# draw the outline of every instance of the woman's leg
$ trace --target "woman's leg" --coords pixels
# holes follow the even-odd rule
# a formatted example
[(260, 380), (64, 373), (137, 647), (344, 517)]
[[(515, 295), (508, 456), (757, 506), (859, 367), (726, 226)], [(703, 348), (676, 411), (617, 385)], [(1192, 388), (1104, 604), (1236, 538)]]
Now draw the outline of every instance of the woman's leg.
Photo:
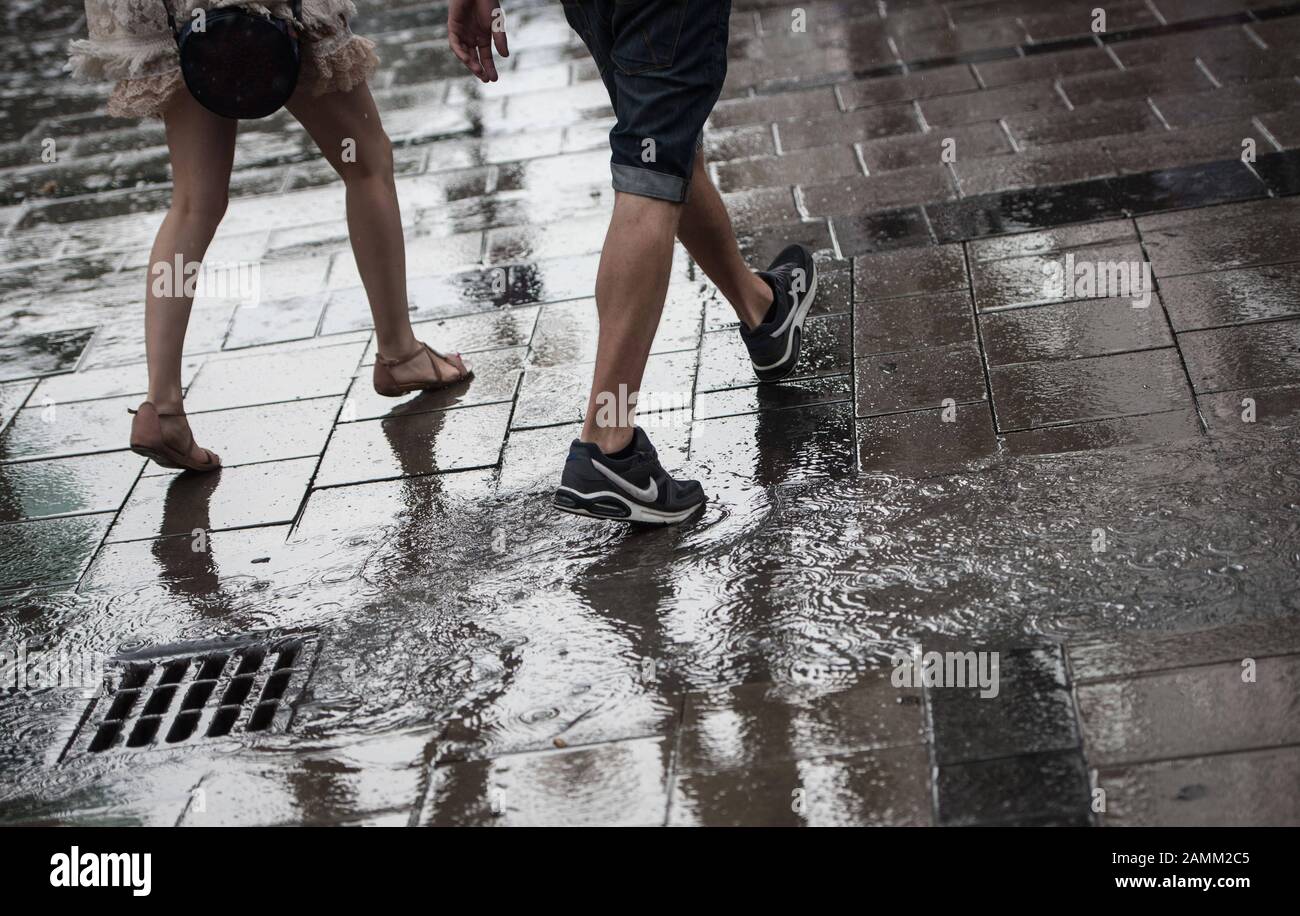
[[(392, 148), (367, 85), (362, 84), (349, 91), (315, 96), (300, 90), (287, 105), (345, 182), (347, 216), (351, 245), (373, 315), (379, 353), (385, 358), (400, 359), (412, 353), (419, 347), (410, 324), (407, 295), (404, 239), (394, 178)], [(429, 359), (417, 359), (391, 369), (398, 382), (434, 381), (438, 378)], [(461, 371), (454, 363), (438, 359), (437, 370), (443, 380), (455, 378)]]
[[(226, 210), (237, 123), (213, 114), (197, 103), (187, 91), (177, 91), (163, 113), (173, 175), (172, 203), (152, 246), (146, 292), (145, 336), (149, 381), (149, 400), (164, 414), (182, 411), (181, 368), (183, 345), (193, 299), (185, 290), (185, 274), (175, 275), (178, 255), (183, 266), (201, 262)], [(164, 422), (164, 436), (174, 447), (183, 448), (189, 437), (182, 420)], [(202, 449), (192, 446), (196, 460), (202, 460)]]

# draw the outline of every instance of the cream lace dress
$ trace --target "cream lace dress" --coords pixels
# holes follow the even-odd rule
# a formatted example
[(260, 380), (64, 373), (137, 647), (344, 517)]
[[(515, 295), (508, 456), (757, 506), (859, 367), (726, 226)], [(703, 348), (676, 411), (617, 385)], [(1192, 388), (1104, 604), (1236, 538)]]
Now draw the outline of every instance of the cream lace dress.
[[(256, 4), (242, 0), (85, 0), (89, 39), (74, 40), (69, 46), (71, 71), (76, 78), (89, 81), (118, 80), (106, 106), (109, 114), (120, 117), (158, 116), (174, 92), (184, 89), (175, 41), (170, 32), (163, 3), (168, 2), (178, 24), (189, 21), (192, 9), (236, 6), (291, 19), (291, 3), (278, 0)], [(347, 91), (368, 79), (379, 65), (372, 41), (352, 34), (348, 22), (357, 11), (351, 0), (302, 0), (300, 43), (302, 59), (298, 90), (318, 95), (335, 91)]]

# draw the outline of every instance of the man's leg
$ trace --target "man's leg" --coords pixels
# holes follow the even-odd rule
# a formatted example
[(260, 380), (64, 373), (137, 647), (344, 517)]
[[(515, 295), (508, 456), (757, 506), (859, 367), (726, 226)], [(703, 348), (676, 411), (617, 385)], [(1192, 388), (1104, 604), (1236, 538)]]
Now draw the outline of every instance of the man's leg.
[(751, 329), (762, 323), (765, 315), (773, 302), (773, 289), (748, 267), (740, 253), (730, 218), (720, 195), (708, 176), (704, 153), (700, 151), (696, 157), (689, 196), (683, 209), (677, 231), (678, 236), (693, 259), (729, 302), (742, 322)]
[(596, 284), (596, 301), (599, 320), (599, 335), (593, 383), (580, 440), (595, 444), (608, 455), (629, 445), (635, 425), (631, 410), (610, 410), (608, 404), (622, 405), (622, 393), (630, 394), (638, 392), (665, 301), (672, 262), (674, 241), (683, 205), (619, 191), (602, 252)]

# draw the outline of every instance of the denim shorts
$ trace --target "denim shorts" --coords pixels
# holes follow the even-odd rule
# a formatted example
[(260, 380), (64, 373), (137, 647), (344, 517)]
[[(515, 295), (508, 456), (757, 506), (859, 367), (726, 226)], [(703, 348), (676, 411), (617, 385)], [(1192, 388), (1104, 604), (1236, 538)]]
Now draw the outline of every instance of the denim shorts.
[(721, 93), (727, 70), (727, 49), (731, 0), (562, 0), (567, 18), (592, 54), (610, 96), (617, 122), (611, 133), (613, 187), (618, 191), (680, 203), (686, 200), (697, 150), (702, 144), (703, 127)]

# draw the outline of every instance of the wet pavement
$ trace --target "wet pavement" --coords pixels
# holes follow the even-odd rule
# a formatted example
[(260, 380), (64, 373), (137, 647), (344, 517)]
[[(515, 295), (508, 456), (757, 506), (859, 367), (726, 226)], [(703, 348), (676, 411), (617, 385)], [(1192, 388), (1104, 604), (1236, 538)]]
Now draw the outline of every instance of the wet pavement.
[[(127, 452), (128, 415), (145, 390), (141, 293), (150, 242), (169, 200), (161, 128), (103, 116), (104, 87), (76, 87), (60, 73), (65, 42), (83, 30), (79, 8), (6, 0), (0, 190), (0, 658), (77, 657), (103, 666), (81, 682), (0, 684), (0, 822), (124, 824), (1300, 824), (1300, 247), (1299, 5), (1244, 0), (1120, 2), (1094, 32), (1093, 2), (734, 2), (730, 76), (705, 138), (713, 170), (755, 264), (795, 239), (817, 250), (823, 275), (798, 374), (782, 384), (756, 386), (730, 309), (681, 249), (646, 377), (642, 417), (666, 464), (701, 478), (712, 499), (700, 520), (674, 530), (632, 530), (553, 514), (547, 500), (580, 419), (594, 355), (593, 283), (608, 212), (608, 97), (556, 3), (511, 4), (511, 58), (492, 87), (465, 79), (444, 44), (445, 11), (430, 3), (364, 4), (355, 28), (380, 43), (375, 93), (395, 146), (417, 332), (436, 346), (467, 352), (478, 376), (460, 389), (387, 400), (370, 391), (373, 335), (343, 222), (343, 190), (285, 114), (241, 126), (230, 207), (208, 262), (256, 267), (257, 295), (200, 295), (190, 324), (184, 380), (194, 429), (227, 463), (218, 476), (174, 475)], [(997, 660), (996, 689), (901, 679), (902, 661), (933, 650)]]

